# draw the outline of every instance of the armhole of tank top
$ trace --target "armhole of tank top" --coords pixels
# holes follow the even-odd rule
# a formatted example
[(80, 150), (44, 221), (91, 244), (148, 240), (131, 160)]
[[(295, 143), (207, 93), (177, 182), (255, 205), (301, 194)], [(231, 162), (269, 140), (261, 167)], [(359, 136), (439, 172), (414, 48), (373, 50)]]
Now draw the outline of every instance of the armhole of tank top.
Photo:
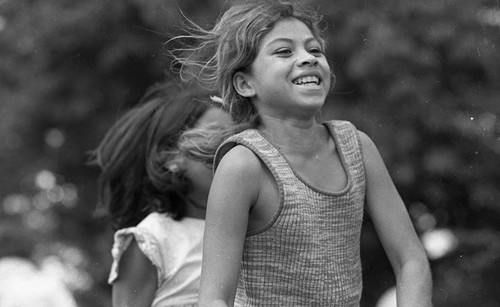
[[(266, 167), (271, 173), (277, 185), (278, 189), (279, 204), (277, 209), (270, 220), (263, 225), (257, 228), (247, 231), (246, 237), (253, 236), (263, 232), (271, 227), (276, 221), (280, 215), (283, 208), (284, 202), (284, 189), (282, 181), (278, 175), (277, 171), (270, 161), (270, 158), (262, 154), (260, 150), (253, 144), (247, 140), (242, 136), (236, 136), (229, 139), (221, 145), (217, 151), (216, 155), (216, 159), (214, 159), (214, 173), (216, 170), (216, 168), (224, 155), (235, 146), (240, 145), (244, 146), (250, 150), (263, 162)], [(264, 142), (268, 142), (257, 133), (259, 140), (264, 140)]]
[[(353, 130), (356, 137), (360, 161), (362, 167), (362, 171), (363, 175), (362, 176), (363, 179), (364, 193), (366, 197), (366, 167), (364, 157), (364, 152), (363, 148), (359, 131), (353, 124), (350, 124)], [(365, 201), (364, 206), (365, 211), (367, 210), (366, 203)]]
[[(355, 134), (354, 135), (356, 140), (357, 148), (358, 153), (359, 151), (359, 156), (360, 162), (362, 166), (363, 178), (363, 185), (365, 189), (364, 193), (366, 193), (366, 167), (364, 159), (363, 148), (359, 131), (356, 127), (355, 125), (348, 121), (332, 120), (333, 121), (328, 121), (327, 124), (333, 129), (341, 125), (345, 125), (348, 127), (349, 133)], [(364, 205), (365, 211), (366, 209), (366, 202)]]

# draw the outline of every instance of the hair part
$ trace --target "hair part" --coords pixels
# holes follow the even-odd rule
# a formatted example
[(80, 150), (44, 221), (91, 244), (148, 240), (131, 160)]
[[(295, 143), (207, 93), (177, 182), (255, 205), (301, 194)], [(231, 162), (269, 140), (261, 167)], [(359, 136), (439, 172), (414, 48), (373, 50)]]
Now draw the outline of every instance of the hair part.
[(255, 59), (261, 42), (264, 36), (271, 31), (275, 24), (287, 18), (295, 18), (305, 23), (324, 48), (326, 43), (323, 37), (324, 30), (319, 26), (323, 17), (316, 12), (293, 2), (274, 0), (255, 0), (253, 1), (244, 1), (229, 8), (220, 18), (212, 29), (206, 30), (187, 19), (186, 30), (188, 34), (175, 37), (168, 42), (177, 40), (186, 41), (182, 47), (170, 51), (174, 58), (174, 63), (180, 63), (180, 77), (186, 80), (195, 79), (212, 91), (219, 93), (235, 123), (246, 123), (250, 125), (257, 125), (259, 121), (257, 112), (250, 99), (242, 96), (237, 93), (233, 85), (233, 77), (236, 72), (247, 70)]

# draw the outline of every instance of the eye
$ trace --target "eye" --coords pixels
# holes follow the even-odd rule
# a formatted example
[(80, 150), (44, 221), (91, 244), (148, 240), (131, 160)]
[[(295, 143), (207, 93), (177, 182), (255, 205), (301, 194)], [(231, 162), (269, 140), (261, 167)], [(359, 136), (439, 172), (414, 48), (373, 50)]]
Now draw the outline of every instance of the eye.
[(309, 50), (310, 53), (314, 55), (321, 55), (323, 54), (323, 50), (319, 47), (311, 47)]
[(274, 53), (278, 55), (283, 55), (281, 56), (289, 55), (291, 54), (291, 50), (287, 48), (283, 48), (276, 50)]

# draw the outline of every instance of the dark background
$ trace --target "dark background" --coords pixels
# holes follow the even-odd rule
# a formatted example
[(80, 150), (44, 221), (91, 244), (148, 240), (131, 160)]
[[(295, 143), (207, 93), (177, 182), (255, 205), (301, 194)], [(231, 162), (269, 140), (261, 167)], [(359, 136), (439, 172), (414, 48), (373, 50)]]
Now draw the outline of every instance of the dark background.
[[(323, 117), (349, 120), (374, 139), (408, 208), (415, 226), (429, 254), (434, 278), (434, 306), (498, 306), (500, 281), (500, 10), (498, 0), (337, 0), (306, 1), (322, 12), (328, 25), (328, 57), (337, 77), (336, 86), (324, 108)], [(26, 257), (64, 279), (81, 307), (110, 306), (110, 288), (106, 282), (110, 266), (111, 233), (105, 220), (96, 215), (98, 169), (86, 165), (88, 154), (99, 142), (112, 123), (138, 100), (148, 85), (160, 80), (170, 65), (163, 42), (178, 31), (181, 19), (179, 9), (199, 24), (210, 25), (227, 5), (226, 1), (96, 0), (79, 1), (61, 0), (2, 0), (0, 7), (0, 256), (16, 255)], [(364, 277), (363, 306), (374, 306), (381, 295), (395, 284), (391, 269), (367, 217), (362, 238)]]

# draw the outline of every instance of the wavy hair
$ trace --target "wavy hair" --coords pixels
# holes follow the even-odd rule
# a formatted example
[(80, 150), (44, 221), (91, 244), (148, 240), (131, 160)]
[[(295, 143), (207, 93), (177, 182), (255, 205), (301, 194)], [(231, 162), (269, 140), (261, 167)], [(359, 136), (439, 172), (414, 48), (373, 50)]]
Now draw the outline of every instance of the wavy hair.
[(101, 170), (99, 181), (99, 198), (100, 206), (111, 216), (111, 226), (115, 230), (136, 225), (151, 212), (168, 212), (176, 220), (183, 218), (185, 213), (185, 196), (187, 192), (187, 186), (180, 173), (169, 168), (169, 162), (174, 159), (177, 151), (177, 141), (182, 132), (193, 127), (199, 118), (208, 109), (208, 93), (204, 90), (192, 86), (188, 89), (175, 82), (165, 82), (153, 86), (149, 88), (136, 107), (125, 113), (109, 130), (102, 141), (92, 153), (90, 164), (98, 165)]
[(209, 169), (213, 168), (215, 153), (219, 146), (227, 139), (231, 136), (240, 132), (247, 128), (247, 124), (231, 125), (223, 125), (215, 123), (201, 127), (196, 127), (186, 130), (180, 135), (178, 143), (178, 155), (192, 160), (204, 163)]
[(237, 71), (247, 71), (256, 57), (260, 43), (265, 35), (270, 32), (276, 23), (286, 18), (295, 18), (305, 23), (324, 48), (325, 42), (323, 35), (325, 29), (320, 26), (322, 18), (319, 14), (296, 3), (274, 0), (244, 1), (229, 8), (219, 19), (213, 28), (206, 30), (187, 19), (186, 30), (187, 34), (174, 37), (167, 44), (173, 41), (180, 41), (183, 46), (170, 50), (174, 59), (173, 63), (179, 65), (179, 73), (184, 80), (196, 79), (210, 90), (219, 93), (236, 124), (241, 123), (258, 124), (257, 112), (250, 99), (240, 96), (233, 87), (233, 76)]

